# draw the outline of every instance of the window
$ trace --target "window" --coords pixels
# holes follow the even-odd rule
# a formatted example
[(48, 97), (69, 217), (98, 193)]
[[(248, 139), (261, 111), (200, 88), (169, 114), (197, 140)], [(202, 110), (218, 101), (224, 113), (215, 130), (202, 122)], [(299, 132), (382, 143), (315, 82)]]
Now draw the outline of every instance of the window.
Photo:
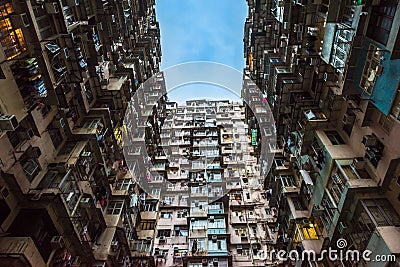
[(61, 145), (62, 141), (62, 136), (60, 130), (57, 128), (51, 128), (53, 129), (49, 129), (48, 131), (54, 147), (56, 149)]
[(295, 208), (295, 210), (306, 210), (307, 208), (304, 204), (303, 200), (301, 199), (303, 198), (297, 197), (293, 197), (292, 200), (293, 204)]
[(6, 199), (0, 199), (0, 225), (6, 220), (8, 216), (11, 212), (11, 210), (7, 204), (5, 200)]
[(40, 170), (39, 166), (36, 161), (37, 160), (32, 159), (29, 159), (24, 162), (22, 162), (22, 166), (27, 178), (29, 182), (32, 182), (33, 180), (39, 172)]
[(387, 44), (394, 17), (396, 11), (397, 1), (381, 1), (381, 4), (378, 6), (374, 6), (373, 5), (367, 32), (367, 36), (384, 45)]
[(342, 195), (342, 193), (344, 190), (346, 180), (341, 173), (337, 172), (333, 174), (332, 175), (327, 188), (328, 188), (329, 192), (334, 200), (336, 204), (338, 204)]
[(21, 137), (21, 135), (16, 131), (8, 131), (7, 134), (8, 138), (10, 142), (13, 147), (14, 148), (15, 148), (25, 140)]
[(391, 116), (391, 115), (386, 116), (383, 114), (380, 115), (379, 123), (386, 133), (390, 133), (391, 129), (392, 129), (394, 123), (394, 119)]
[(123, 208), (123, 201), (110, 201), (109, 205), (108, 205), (106, 213), (110, 215), (120, 215)]
[(212, 221), (213, 220), (209, 220), (208, 225), (209, 230), (210, 228), (225, 229), (226, 227), (225, 223), (225, 219), (223, 218), (217, 218)]
[(173, 213), (171, 212), (161, 212), (160, 217), (160, 218), (165, 219), (171, 219), (173, 217)]
[(330, 141), (332, 145), (341, 145), (346, 143), (344, 141), (337, 131), (325, 131), (326, 136), (327, 136)]
[(191, 221), (191, 225), (190, 223), (191, 229), (206, 229), (207, 221), (205, 220), (194, 220), (196, 221)]
[(186, 226), (176, 226), (174, 227), (175, 231), (175, 236), (188, 236), (188, 230)]
[(144, 206), (144, 211), (148, 212), (152, 212), (156, 211), (157, 204), (155, 203), (145, 203)]
[(67, 155), (71, 153), (74, 148), (76, 144), (76, 142), (66, 142), (61, 150), (60, 149), (60, 154), (63, 155)]
[(42, 179), (38, 187), (42, 189), (49, 188), (55, 188), (59, 187), (60, 183), (63, 179), (66, 174), (62, 174), (57, 172), (58, 171), (48, 171), (44, 177)]
[(159, 188), (153, 188), (151, 191), (151, 195), (154, 196), (158, 197), (160, 195), (161, 189)]
[(337, 209), (336, 208), (336, 207), (329, 197), (326, 193), (322, 200), (321, 204), (323, 208), (323, 215), (321, 216), (321, 220), (322, 220), (326, 229), (329, 230), (331, 223), (332, 225), (334, 215)]
[(6, 78), (4, 73), (0, 65), (0, 79), (5, 79)]
[(281, 176), (281, 180), (284, 187), (291, 187), (296, 186), (295, 182), (294, 181), (293, 176), (285, 175), (286, 176)]
[(149, 243), (149, 240), (134, 240), (133, 243), (133, 251), (142, 252), (150, 252), (151, 246), (151, 239)]
[(128, 190), (131, 183), (131, 179), (121, 179), (117, 180), (116, 187), (115, 185), (115, 190)]
[(153, 221), (141, 221), (140, 224), (140, 229), (143, 230), (154, 230), (155, 226), (155, 222)]
[(162, 229), (164, 230), (158, 230), (157, 237), (161, 237), (162, 236), (166, 237), (170, 237), (171, 233), (171, 230), (167, 229)]
[(370, 200), (366, 200), (362, 201), (362, 203), (367, 209), (368, 210), (377, 226), (392, 226), (390, 225), (399, 226), (400, 224), (400, 218), (396, 211), (394, 209), (390, 202), (385, 199), (374, 199)]
[(226, 240), (219, 240), (215, 241), (213, 240), (209, 240), (208, 243), (208, 250), (211, 251), (226, 251), (227, 249), (227, 247)]
[(362, 75), (360, 82), (360, 87), (368, 94), (372, 94), (372, 92), (376, 78), (376, 75), (379, 70), (379, 67), (382, 55), (382, 50), (380, 49), (376, 46), (372, 44), (370, 44), (367, 55)]
[(178, 210), (177, 213), (177, 218), (186, 218), (187, 216), (187, 210)]

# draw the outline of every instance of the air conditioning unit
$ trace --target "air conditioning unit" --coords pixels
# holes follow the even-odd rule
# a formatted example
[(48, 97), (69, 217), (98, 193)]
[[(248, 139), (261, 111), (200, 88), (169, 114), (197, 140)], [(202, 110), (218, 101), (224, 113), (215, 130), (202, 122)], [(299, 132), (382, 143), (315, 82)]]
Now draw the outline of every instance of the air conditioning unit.
[(0, 130), (15, 130), (18, 126), (18, 122), (15, 116), (13, 115), (2, 115), (0, 118)]
[(377, 140), (376, 136), (372, 135), (367, 135), (363, 137), (362, 143), (363, 143), (365, 147), (369, 147), (374, 146), (377, 144)]
[(10, 15), (11, 22), (14, 27), (15, 28), (24, 28), (30, 26), (29, 20), (27, 14), (25, 13), (20, 13), (22, 14)]
[(212, 235), (212, 239), (213, 241), (217, 241), (217, 235)]
[(293, 32), (297, 33), (298, 32), (303, 32), (303, 25), (298, 24), (294, 24), (293, 31)]
[(59, 6), (57, 2), (45, 2), (45, 8), (47, 12), (47, 13), (52, 14), (56, 14), (60, 12), (60, 10)]
[(64, 247), (65, 246), (64, 241), (62, 237), (63, 236), (53, 236), (51, 240), (51, 247), (54, 249), (59, 249)]

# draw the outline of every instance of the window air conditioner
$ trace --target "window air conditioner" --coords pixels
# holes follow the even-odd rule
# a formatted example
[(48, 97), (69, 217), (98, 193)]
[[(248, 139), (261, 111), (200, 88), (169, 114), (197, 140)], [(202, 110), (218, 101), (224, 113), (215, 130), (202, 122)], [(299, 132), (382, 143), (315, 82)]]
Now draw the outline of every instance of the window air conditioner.
[(15, 130), (18, 126), (18, 122), (15, 116), (13, 115), (4, 115), (0, 117), (0, 130)]

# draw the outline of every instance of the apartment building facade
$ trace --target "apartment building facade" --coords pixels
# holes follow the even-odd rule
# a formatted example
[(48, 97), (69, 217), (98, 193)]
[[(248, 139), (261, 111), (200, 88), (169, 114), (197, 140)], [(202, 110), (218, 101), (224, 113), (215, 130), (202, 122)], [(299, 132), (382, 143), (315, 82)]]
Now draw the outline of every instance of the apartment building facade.
[[(0, 1), (1, 44), (0, 55), (0, 112), (1, 173), (0, 178), (0, 266), (154, 266), (154, 259), (141, 248), (146, 246), (148, 241), (140, 239), (139, 227), (142, 207), (140, 200), (144, 194), (134, 181), (133, 174), (129, 172), (122, 152), (122, 136), (126, 128), (123, 117), (132, 97), (142, 83), (159, 71), (161, 56), (159, 27), (155, 16), (154, 1), (140, 0), (133, 1), (89, 0), (58, 1), (35, 0), (31, 1)], [(162, 112), (155, 112), (149, 116), (154, 121), (161, 120)], [(159, 87), (164, 88), (163, 75), (159, 74)], [(155, 136), (158, 130), (148, 126)], [(161, 104), (157, 109), (164, 109)]]
[[(272, 189), (271, 207), (276, 207), (278, 214), (277, 226), (278, 238), (275, 248), (287, 251), (296, 250), (300, 253), (312, 249), (319, 256), (322, 250), (329, 248), (337, 249), (337, 240), (344, 239), (348, 242), (345, 249), (369, 250), (373, 251), (371, 258), (384, 252), (399, 261), (399, 251), (395, 244), (399, 238), (400, 191), (399, 176), (400, 145), (396, 143), (399, 138), (398, 97), (399, 10), (400, 3), (396, 1), (335, 1), (321, 0), (307, 1), (249, 0), (249, 14), (245, 24), (244, 54), (247, 61), (244, 72), (263, 93), (263, 99), (253, 99), (260, 102), (267, 101), (273, 111), (278, 139), (273, 165), (264, 186)], [(326, 259), (322, 262), (301, 259), (297, 261), (288, 260), (284, 263), (296, 266), (330, 266), (334, 263)], [(246, 119), (250, 128), (257, 127), (253, 111), (247, 108)], [(361, 265), (378, 266), (383, 263), (360, 261)], [(242, 94), (251, 100), (251, 90), (247, 87)], [(350, 259), (340, 263), (346, 267), (356, 263)], [(376, 250), (379, 242), (386, 249)], [(384, 233), (392, 233), (390, 237)]]
[(266, 255), (270, 245), (276, 242), (277, 234), (269, 225), (277, 219), (268, 207), (268, 203), (260, 174), (260, 167), (254, 155), (251, 137), (247, 133), (248, 127), (245, 121), (245, 109), (243, 105), (226, 101), (194, 100), (182, 105), (172, 102), (166, 104), (167, 114), (161, 135), (161, 143), (163, 148), (156, 159), (154, 166), (162, 177), (152, 177), (151, 183), (155, 185), (151, 194), (161, 196), (158, 210), (152, 218), (155, 222), (154, 245), (153, 253), (159, 266), (264, 266)]

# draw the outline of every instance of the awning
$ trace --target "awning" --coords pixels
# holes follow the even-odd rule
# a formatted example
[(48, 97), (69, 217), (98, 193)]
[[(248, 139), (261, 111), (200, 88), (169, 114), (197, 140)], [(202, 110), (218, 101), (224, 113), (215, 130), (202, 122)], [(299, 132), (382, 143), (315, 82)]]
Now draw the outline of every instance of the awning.
[(300, 173), (303, 178), (303, 181), (308, 185), (313, 185), (313, 182), (308, 172), (304, 170), (300, 170)]

